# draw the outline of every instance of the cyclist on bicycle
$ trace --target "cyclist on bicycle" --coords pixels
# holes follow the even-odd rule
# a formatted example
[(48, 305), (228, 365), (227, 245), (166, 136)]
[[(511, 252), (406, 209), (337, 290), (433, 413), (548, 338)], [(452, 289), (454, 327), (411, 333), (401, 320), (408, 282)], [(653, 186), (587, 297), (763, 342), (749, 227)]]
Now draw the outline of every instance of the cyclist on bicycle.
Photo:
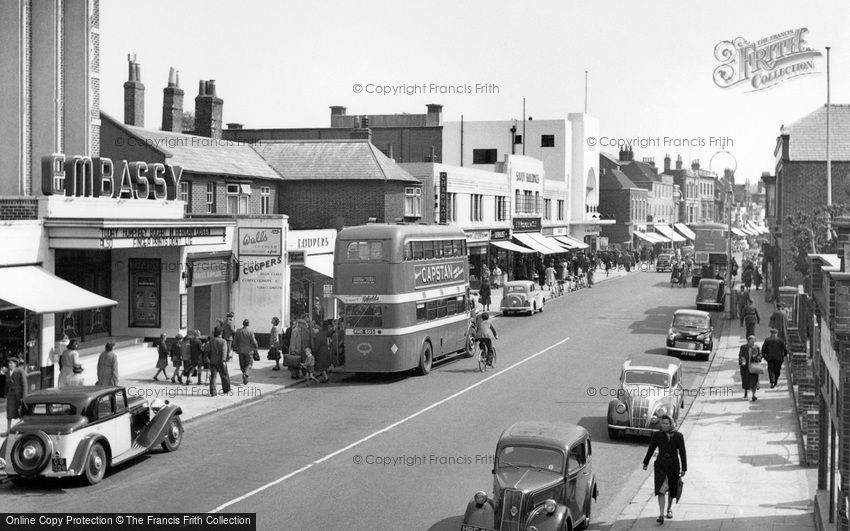
[(476, 338), (479, 342), (481, 349), (486, 349), (486, 365), (493, 367), (493, 350), (492, 339), (498, 339), (497, 331), (489, 318), (489, 314), (485, 312), (481, 314), (481, 320), (477, 328)]

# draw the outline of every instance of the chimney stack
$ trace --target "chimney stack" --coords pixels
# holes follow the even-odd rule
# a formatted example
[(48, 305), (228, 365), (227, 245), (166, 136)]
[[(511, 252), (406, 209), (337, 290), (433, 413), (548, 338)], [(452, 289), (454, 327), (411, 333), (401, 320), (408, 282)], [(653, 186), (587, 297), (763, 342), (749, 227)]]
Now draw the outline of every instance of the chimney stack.
[(676, 170), (682, 170), (683, 168), (683, 163), (681, 155), (677, 155), (676, 168)]
[(222, 116), (223, 100), (217, 97), (216, 92), (215, 80), (199, 81), (199, 93), (195, 100), (195, 134), (201, 136), (212, 138), (220, 139), (222, 132)]
[(700, 166), (699, 159), (695, 159), (692, 161), (691, 168), (691, 169), (695, 171), (700, 170)]
[(669, 154), (666, 154), (664, 160), (664, 171), (666, 172), (670, 170), (671, 168), (671, 158)]
[(442, 126), (442, 104), (427, 104), (426, 107), (427, 111), (426, 118), (426, 126)]
[(330, 106), (331, 114), (330, 127), (345, 127), (344, 118), (346, 115), (346, 107), (342, 106)]
[(135, 54), (128, 54), (128, 80), (124, 84), (124, 123), (131, 126), (144, 127), (144, 94), (145, 88), (140, 79), (140, 65), (136, 62), (136, 58)]
[(618, 158), (620, 162), (626, 162), (628, 157), (628, 153), (625, 146), (622, 146), (619, 151)]
[(179, 86), (179, 71), (172, 67), (170, 67), (167, 86), (163, 90), (162, 130), (179, 133), (182, 133), (184, 91)]
[(391, 143), (389, 143), (387, 149), (387, 157), (394, 160), (393, 151), (393, 144)]
[(359, 127), (355, 126), (351, 131), (350, 136), (351, 139), (364, 139), (371, 142), (372, 131), (369, 127), (369, 119), (366, 115), (362, 117), (354, 123), (359, 123)]

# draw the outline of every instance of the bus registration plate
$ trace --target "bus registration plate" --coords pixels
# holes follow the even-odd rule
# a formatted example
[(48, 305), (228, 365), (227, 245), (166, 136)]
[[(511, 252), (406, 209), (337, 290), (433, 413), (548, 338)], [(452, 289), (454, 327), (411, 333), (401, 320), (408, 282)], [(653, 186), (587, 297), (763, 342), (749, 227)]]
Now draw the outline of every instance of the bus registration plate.
[(356, 328), (354, 329), (353, 330), (353, 335), (376, 335), (380, 333), (378, 330), (372, 329)]

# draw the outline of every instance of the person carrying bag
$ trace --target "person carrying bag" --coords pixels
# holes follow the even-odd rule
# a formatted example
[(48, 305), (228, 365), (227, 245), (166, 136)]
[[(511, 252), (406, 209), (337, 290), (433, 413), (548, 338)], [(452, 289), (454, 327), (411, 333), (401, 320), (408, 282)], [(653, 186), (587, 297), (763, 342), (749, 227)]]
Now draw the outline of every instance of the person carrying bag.
[(744, 397), (746, 400), (748, 391), (752, 391), (752, 401), (757, 401), (756, 392), (759, 387), (759, 376), (765, 372), (759, 347), (755, 343), (755, 335), (750, 335), (747, 340), (747, 343), (741, 346), (739, 352), (739, 363), (742, 382), (742, 386), (744, 390)]

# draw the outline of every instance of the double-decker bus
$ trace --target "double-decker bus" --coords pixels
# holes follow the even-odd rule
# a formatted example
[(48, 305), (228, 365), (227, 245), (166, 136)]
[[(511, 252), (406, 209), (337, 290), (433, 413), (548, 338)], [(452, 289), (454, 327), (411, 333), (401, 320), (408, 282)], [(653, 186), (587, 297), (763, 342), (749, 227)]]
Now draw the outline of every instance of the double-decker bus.
[(415, 369), (422, 375), (429, 373), (434, 360), (459, 352), (471, 355), (473, 344), (468, 306), (469, 270), (465, 233), (457, 228), (435, 225), (409, 225), (370, 224), (345, 228), (337, 236), (334, 260), (334, 296), (344, 304), (346, 371), (391, 373)]
[(701, 223), (688, 225), (695, 235), (694, 244), (694, 281), (696, 286), (702, 274), (702, 266), (707, 266), (711, 268), (715, 277), (723, 279), (727, 265), (727, 254), (726, 250), (728, 233), (728, 226), (721, 223)]

